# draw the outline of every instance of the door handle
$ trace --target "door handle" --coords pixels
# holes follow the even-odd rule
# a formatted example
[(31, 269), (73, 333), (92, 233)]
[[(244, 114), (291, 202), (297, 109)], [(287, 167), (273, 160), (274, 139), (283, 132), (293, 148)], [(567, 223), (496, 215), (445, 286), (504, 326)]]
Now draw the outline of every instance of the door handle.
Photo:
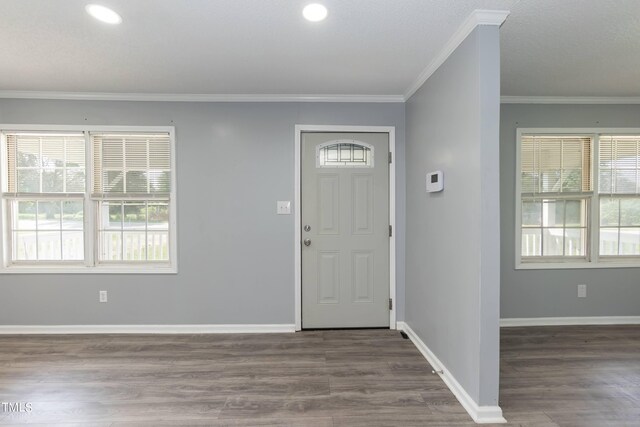
[(310, 246), (311, 244), (311, 240), (309, 239), (305, 239), (303, 242), (305, 246)]

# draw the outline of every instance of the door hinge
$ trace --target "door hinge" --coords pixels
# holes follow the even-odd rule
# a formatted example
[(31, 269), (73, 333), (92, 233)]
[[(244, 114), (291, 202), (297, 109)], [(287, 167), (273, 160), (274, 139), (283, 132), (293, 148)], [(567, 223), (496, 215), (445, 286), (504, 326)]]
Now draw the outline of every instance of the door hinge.
[(393, 234), (391, 233), (393, 233), (392, 229), (392, 225), (389, 225), (389, 237), (392, 237)]
[(388, 161), (390, 165), (392, 162), (392, 152), (389, 152), (388, 155)]
[(393, 308), (393, 302), (392, 298), (389, 298), (389, 310), (392, 310)]

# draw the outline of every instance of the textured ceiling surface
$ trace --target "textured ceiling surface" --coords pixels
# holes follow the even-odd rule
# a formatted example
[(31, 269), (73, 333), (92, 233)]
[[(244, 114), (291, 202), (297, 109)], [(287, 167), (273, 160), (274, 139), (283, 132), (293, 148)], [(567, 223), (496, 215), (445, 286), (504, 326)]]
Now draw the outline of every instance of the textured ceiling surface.
[(522, 0), (511, 7), (511, 14), (501, 29), (502, 93), (506, 95), (535, 96), (640, 96), (640, 0)]
[(0, 90), (87, 92), (233, 94), (401, 95), (406, 91), (474, 9), (505, 9), (513, 12), (501, 29), (503, 95), (640, 95), (640, 0), (321, 0), (329, 9), (329, 17), (322, 23), (309, 23), (302, 18), (301, 10), (310, 0), (90, 0), (111, 7), (123, 16), (123, 24), (114, 27), (95, 21), (83, 11), (88, 0), (1, 0), (0, 9)]

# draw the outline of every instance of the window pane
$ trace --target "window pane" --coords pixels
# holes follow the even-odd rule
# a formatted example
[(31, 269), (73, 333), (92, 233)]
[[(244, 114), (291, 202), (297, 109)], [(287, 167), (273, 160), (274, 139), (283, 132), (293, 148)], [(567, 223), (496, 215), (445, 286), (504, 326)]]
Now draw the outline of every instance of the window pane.
[(539, 192), (538, 186), (539, 180), (538, 174), (536, 172), (524, 171), (521, 174), (521, 189), (522, 193), (530, 193)]
[(586, 216), (585, 212), (586, 210), (585, 206), (586, 202), (577, 200), (566, 200), (565, 203), (565, 226), (586, 226)]
[(63, 169), (57, 169), (55, 170), (43, 170), (42, 177), (42, 191), (46, 193), (59, 192), (63, 192), (64, 190)]
[(62, 260), (84, 260), (84, 235), (83, 231), (62, 231)]
[(54, 137), (42, 138), (42, 166), (50, 168), (60, 167), (64, 167), (64, 137)]
[(148, 174), (148, 178), (150, 182), (150, 193), (170, 193), (170, 183), (171, 173), (168, 171), (150, 171)]
[[(9, 174), (13, 176), (15, 166), (16, 183), (10, 180), (9, 185), (9, 191), (27, 193), (46, 192), (44, 193), (84, 192), (85, 150), (85, 140), (83, 135), (68, 136), (51, 134), (34, 136), (28, 135), (9, 135), (8, 140), (13, 141), (17, 150), (15, 164), (9, 161)], [(7, 148), (10, 153), (12, 148)]]
[(607, 256), (618, 255), (618, 228), (600, 228), (600, 255)]
[(138, 171), (128, 171), (126, 174), (126, 189), (127, 193), (148, 193), (146, 172)]
[(66, 162), (65, 166), (70, 168), (77, 167), (81, 167), (83, 170), (85, 166), (85, 141), (83, 136), (78, 138), (68, 138), (66, 144)]
[(97, 167), (104, 169), (94, 182), (94, 193), (133, 193), (142, 194), (164, 192), (169, 192), (171, 170), (171, 142), (168, 134), (158, 133), (152, 135), (136, 134), (122, 135), (124, 134), (92, 134), (92, 140), (94, 147), (94, 152), (103, 154), (96, 159), (98, 163)]
[(560, 171), (546, 171), (541, 174), (541, 191), (546, 192), (561, 192), (561, 176)]
[(40, 201), (38, 204), (38, 213), (37, 226), (38, 230), (61, 230), (61, 203), (57, 201), (50, 201), (44, 202)]
[(544, 201), (543, 206), (543, 225), (548, 227), (549, 226), (563, 226), (564, 222), (564, 201)]
[(64, 201), (63, 204), (63, 213), (62, 228), (65, 230), (83, 230), (83, 222), (84, 218), (83, 213), (83, 201)]
[(169, 230), (169, 207), (167, 203), (150, 203), (147, 210), (148, 212), (148, 226), (149, 230)]
[(122, 260), (122, 247), (121, 232), (106, 231), (101, 233), (101, 255), (100, 259), (107, 261), (118, 261)]
[(17, 144), (17, 167), (40, 167), (40, 142), (38, 137), (26, 137), (19, 137)]
[(13, 232), (13, 254), (12, 259), (19, 261), (37, 260), (37, 240), (35, 231), (31, 231), (29, 232)]
[(541, 218), (542, 212), (541, 214), (542, 204), (539, 202), (522, 202), (522, 226), (540, 226), (542, 217)]
[(316, 146), (317, 164), (318, 167), (372, 167), (373, 149), (355, 141), (339, 140), (334, 144)]
[(106, 229), (122, 229), (122, 202), (106, 202), (102, 204), (102, 227)]
[(543, 256), (562, 256), (563, 254), (564, 239), (563, 238), (564, 234), (562, 228), (553, 228), (549, 229), (543, 229)]
[(148, 241), (147, 244), (148, 251), (147, 255), (149, 260), (160, 261), (165, 261), (169, 260), (169, 237), (168, 232), (157, 232), (149, 232), (147, 236)]
[(620, 225), (627, 226), (640, 226), (640, 199), (621, 199), (620, 204)]
[(123, 233), (124, 245), (124, 261), (142, 261), (146, 260), (146, 233), (143, 231), (126, 231)]
[(607, 226), (618, 225), (619, 221), (619, 199), (601, 198), (600, 201), (600, 226)]
[(40, 175), (39, 170), (25, 169), (17, 169), (17, 192), (36, 193), (40, 192)]
[(640, 255), (640, 228), (622, 228), (620, 231), (619, 251), (619, 255), (626, 256), (635, 256)]
[(610, 169), (600, 169), (599, 174), (599, 193), (613, 193), (613, 188), (612, 184), (613, 182), (612, 175), (613, 171)]
[(38, 260), (61, 260), (61, 234), (59, 230), (51, 231), (38, 231)]
[(32, 201), (17, 201), (18, 211), (17, 222), (16, 226), (18, 230), (29, 230), (36, 231), (36, 223), (37, 207), (36, 202)]
[(586, 230), (582, 228), (578, 229), (565, 229), (565, 256), (585, 256)]
[(124, 202), (124, 229), (140, 229), (144, 230), (146, 227), (146, 208), (145, 203), (137, 202)]
[(119, 171), (107, 171), (104, 173), (105, 187), (105, 191), (108, 192), (123, 193), (124, 191), (123, 173)]
[(85, 190), (85, 174), (84, 170), (80, 169), (67, 169), (66, 174), (66, 192), (74, 192), (83, 193)]
[(521, 245), (521, 255), (526, 257), (527, 256), (541, 256), (541, 230), (528, 228), (522, 230)]
[(636, 193), (636, 170), (615, 170), (615, 193)]
[(563, 170), (562, 173), (563, 177), (562, 182), (562, 192), (580, 192), (582, 188), (582, 174), (580, 169), (575, 170)]

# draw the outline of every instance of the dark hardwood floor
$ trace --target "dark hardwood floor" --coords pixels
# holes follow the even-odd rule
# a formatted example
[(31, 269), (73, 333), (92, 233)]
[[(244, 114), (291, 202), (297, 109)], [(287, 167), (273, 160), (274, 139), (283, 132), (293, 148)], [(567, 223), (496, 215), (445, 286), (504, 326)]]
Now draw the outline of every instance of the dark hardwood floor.
[[(34, 410), (27, 414), (5, 413), (0, 406), (0, 424), (87, 425), (109, 426), (144, 425), (283, 426), (468, 426), (475, 425), (438, 376), (431, 374), (431, 368), (410, 341), (402, 339), (398, 331), (364, 330), (360, 331), (315, 331), (292, 334), (234, 335), (102, 335), (0, 336), (0, 402), (31, 402)], [(617, 425), (640, 426), (640, 327), (610, 327), (514, 328), (502, 329), (501, 404), (510, 425), (535, 426), (592, 426)]]

